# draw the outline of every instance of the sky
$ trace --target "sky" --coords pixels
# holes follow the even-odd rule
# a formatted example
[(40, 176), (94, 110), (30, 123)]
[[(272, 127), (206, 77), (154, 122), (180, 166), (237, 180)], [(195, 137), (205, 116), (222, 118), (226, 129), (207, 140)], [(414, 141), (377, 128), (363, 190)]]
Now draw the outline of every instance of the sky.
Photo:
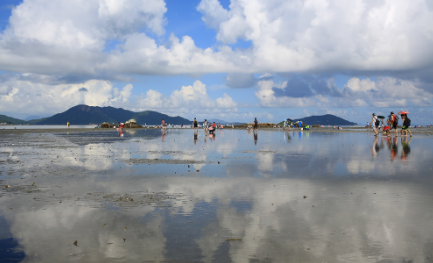
[(50, 0), (2, 0), (0, 4), (0, 114), (23, 119), (51, 116), (79, 104), (95, 106), (109, 106), (136, 111), (153, 110), (173, 116), (180, 116), (190, 119), (221, 119), (226, 121), (251, 122), (256, 116), (260, 122), (279, 122), (286, 118), (294, 119), (314, 115), (332, 114), (363, 125), (371, 120), (371, 114), (384, 115), (402, 110), (410, 111), (413, 124), (433, 124), (433, 0), (354, 0), (350, 1), (330, 0), (119, 0), (54, 1)]

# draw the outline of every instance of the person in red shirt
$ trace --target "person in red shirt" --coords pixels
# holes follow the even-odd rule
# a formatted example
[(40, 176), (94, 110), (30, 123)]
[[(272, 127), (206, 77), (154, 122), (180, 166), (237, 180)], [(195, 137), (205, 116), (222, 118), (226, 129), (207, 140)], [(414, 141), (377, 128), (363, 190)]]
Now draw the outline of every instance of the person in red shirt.
[(393, 111), (391, 111), (391, 121), (390, 125), (391, 127), (390, 132), (393, 128), (395, 130), (396, 136), (397, 137), (398, 137), (398, 133), (397, 129), (398, 123), (398, 119), (396, 115), (395, 115)]

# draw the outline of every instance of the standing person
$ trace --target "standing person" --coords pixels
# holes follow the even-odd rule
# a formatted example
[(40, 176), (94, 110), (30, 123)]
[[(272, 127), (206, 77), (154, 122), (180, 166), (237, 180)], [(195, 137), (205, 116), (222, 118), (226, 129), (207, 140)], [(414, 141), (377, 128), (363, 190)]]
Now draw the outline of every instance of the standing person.
[(193, 123), (194, 129), (198, 129), (198, 122), (195, 117)]
[(216, 124), (217, 123), (213, 122), (212, 127), (213, 127), (213, 131), (217, 130), (216, 129)]
[(403, 114), (401, 115), (403, 124), (402, 127), (402, 131), (401, 129), (402, 137), (404, 132), (405, 136), (409, 135), (406, 133), (408, 132), (410, 133), (410, 137), (412, 137), (412, 134), (409, 128), (411, 123), (411, 121), (407, 116), (406, 114)]
[(69, 128), (70, 124), (71, 123), (67, 122), (67, 128)]
[(207, 119), (205, 119), (203, 123), (203, 127), (206, 132), (208, 125)]
[(392, 110), (390, 113), (390, 117), (391, 123), (390, 121), (391, 130), (394, 129), (397, 137), (398, 137), (398, 132), (397, 128), (398, 124), (398, 118), (394, 113)]
[(255, 118), (254, 123), (254, 130), (257, 130), (258, 128), (258, 123), (257, 118)]
[(370, 126), (373, 127), (373, 132), (374, 130), (375, 134), (374, 136), (376, 136), (380, 133), (378, 131), (380, 123), (380, 122), (376, 115), (375, 114), (374, 112), (372, 115), (372, 119), (370, 123)]
[(163, 118), (161, 123), (162, 129), (166, 129), (166, 124)]

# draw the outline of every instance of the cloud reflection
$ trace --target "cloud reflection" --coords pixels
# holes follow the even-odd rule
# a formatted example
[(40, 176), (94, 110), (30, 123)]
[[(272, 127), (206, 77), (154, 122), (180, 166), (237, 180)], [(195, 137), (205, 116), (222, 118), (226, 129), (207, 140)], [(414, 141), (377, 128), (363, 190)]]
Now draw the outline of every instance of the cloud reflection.
[[(190, 139), (190, 130), (168, 133), (164, 143), (158, 138), (143, 139), (137, 136), (109, 143), (91, 143), (77, 147), (62, 136), (56, 138), (32, 135), (25, 138), (27, 145), (22, 147), (2, 146), (0, 159), (8, 172), (14, 172), (20, 176), (2, 174), (2, 183), (14, 186), (2, 191), (0, 215), (7, 220), (12, 234), (26, 254), (25, 262), (87, 261), (102, 262), (113, 260), (124, 262), (174, 260), (173, 255), (185, 260), (211, 262), (218, 258), (238, 262), (262, 261), (285, 262), (385, 262), (424, 261), (431, 256), (432, 234), (430, 210), (433, 198), (430, 189), (433, 182), (422, 172), (430, 167), (430, 157), (418, 154), (429, 151), (429, 138), (416, 138), (412, 142), (399, 138), (396, 156), (400, 156), (409, 142), (411, 149), (404, 160), (400, 158), (391, 159), (392, 147), (387, 148), (388, 138), (378, 139), (375, 145), (385, 145), (372, 158), (371, 149), (375, 139), (361, 134), (346, 134), (330, 135), (312, 134), (299, 140), (283, 143), (279, 132), (261, 132), (257, 146), (243, 131), (226, 133), (214, 141), (205, 143), (203, 139), (194, 144)], [(185, 160), (204, 160), (206, 169), (197, 173), (174, 174), (166, 167), (155, 165), (126, 166), (121, 159), (138, 158), (169, 158)], [(196, 244), (188, 250), (179, 249), (192, 242)], [(43, 147), (48, 142), (58, 148)], [(172, 165), (185, 172), (183, 165)], [(220, 151), (215, 151), (220, 139)], [(74, 240), (78, 240), (78, 246), (73, 245)], [(184, 245), (177, 243), (183, 239)]]

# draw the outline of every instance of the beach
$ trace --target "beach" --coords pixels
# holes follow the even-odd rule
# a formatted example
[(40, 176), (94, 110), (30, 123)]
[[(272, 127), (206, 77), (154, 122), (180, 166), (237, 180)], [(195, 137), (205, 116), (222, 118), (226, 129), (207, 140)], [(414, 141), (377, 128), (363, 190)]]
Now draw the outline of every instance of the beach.
[(125, 129), (122, 135), (113, 129), (65, 129), (36, 130), (24, 129), (0, 129), (0, 184), (1, 258), (25, 262), (289, 262), (433, 262), (432, 230), (433, 214), (430, 208), (433, 204), (431, 150), (433, 145), (432, 130), (427, 128), (412, 129), (414, 137), (376, 137), (364, 128), (338, 130), (330, 128), (314, 128), (309, 131), (273, 129), (260, 129), (255, 132), (239, 129), (220, 129), (211, 137), (201, 129), (195, 134), (193, 129)]

